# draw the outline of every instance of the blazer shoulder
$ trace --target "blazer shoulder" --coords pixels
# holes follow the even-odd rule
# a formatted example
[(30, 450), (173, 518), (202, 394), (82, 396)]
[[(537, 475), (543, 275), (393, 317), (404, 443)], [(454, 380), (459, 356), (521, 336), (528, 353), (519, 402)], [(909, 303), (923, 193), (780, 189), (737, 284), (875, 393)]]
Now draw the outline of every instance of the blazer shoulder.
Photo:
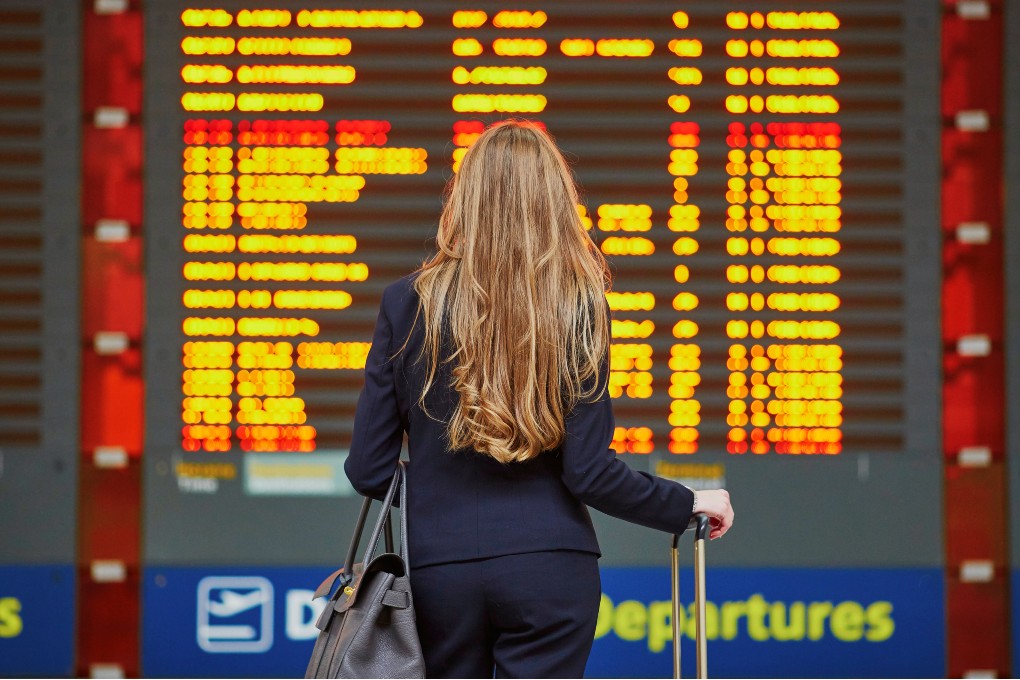
[(381, 305), (392, 320), (402, 319), (409, 313), (413, 316), (419, 302), (419, 296), (413, 284), (420, 272), (416, 271), (401, 277), (384, 288), (382, 296)]

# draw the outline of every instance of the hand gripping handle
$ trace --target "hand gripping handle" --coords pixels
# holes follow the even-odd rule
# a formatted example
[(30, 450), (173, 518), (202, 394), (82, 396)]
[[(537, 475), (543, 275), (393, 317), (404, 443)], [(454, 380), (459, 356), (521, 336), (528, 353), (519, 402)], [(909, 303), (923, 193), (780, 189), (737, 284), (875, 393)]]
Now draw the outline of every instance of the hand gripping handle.
[[(711, 529), (711, 525), (709, 517), (702, 513), (697, 513), (691, 517), (686, 530), (696, 529), (695, 540), (704, 540), (708, 538)], [(672, 534), (672, 548), (677, 549), (679, 544), (680, 534)]]

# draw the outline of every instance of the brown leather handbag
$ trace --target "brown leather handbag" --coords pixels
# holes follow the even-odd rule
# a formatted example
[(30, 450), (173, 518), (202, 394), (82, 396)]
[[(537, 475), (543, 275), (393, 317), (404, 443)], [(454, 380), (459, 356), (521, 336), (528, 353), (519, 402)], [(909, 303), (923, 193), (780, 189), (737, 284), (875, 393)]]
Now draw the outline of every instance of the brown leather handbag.
[[(313, 598), (328, 597), (327, 603), (316, 623), (319, 633), (305, 674), (305, 678), (425, 678), (425, 666), (417, 631), (408, 572), (407, 533), (406, 470), (401, 460), (384, 499), (362, 563), (353, 564), (371, 502), (370, 498), (365, 499), (344, 566), (329, 576), (317, 589)], [(400, 554), (393, 553), (389, 516), (398, 488), (400, 495)], [(377, 543), (385, 529), (388, 551), (375, 556)]]

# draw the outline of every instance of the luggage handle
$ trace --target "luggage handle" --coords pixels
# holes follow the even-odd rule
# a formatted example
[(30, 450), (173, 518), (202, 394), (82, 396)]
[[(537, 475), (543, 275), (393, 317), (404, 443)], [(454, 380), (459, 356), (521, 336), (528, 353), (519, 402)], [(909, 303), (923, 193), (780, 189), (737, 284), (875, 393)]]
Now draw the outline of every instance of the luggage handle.
[[(691, 519), (687, 529), (695, 529), (694, 557), (695, 561), (696, 670), (697, 679), (707, 678), (707, 664), (705, 564), (705, 545), (710, 533), (711, 525), (708, 515), (697, 513)], [(672, 537), (671, 556), (672, 592), (672, 606), (671, 619), (673, 638), (673, 677), (677, 679), (681, 678), (681, 634), (679, 624), (680, 617), (679, 582), (679, 535), (675, 533)]]

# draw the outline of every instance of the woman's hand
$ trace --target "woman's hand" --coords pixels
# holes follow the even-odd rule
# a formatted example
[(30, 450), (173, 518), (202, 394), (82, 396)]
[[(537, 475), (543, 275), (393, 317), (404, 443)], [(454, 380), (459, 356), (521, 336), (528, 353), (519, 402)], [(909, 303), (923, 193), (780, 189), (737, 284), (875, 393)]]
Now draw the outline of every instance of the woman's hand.
[(734, 514), (728, 491), (724, 489), (695, 491), (695, 512), (707, 515), (710, 519), (711, 526), (710, 539), (715, 539), (724, 535), (733, 524)]

